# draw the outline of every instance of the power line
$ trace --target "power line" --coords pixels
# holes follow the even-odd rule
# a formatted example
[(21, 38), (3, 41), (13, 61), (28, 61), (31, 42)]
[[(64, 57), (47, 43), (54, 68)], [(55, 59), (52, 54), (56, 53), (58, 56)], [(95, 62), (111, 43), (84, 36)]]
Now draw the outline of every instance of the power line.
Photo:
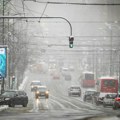
[(39, 20), (40, 23), (41, 19), (43, 16), (48, 4), (46, 3), (45, 7), (43, 11)]
[[(70, 2), (46, 2), (42, 1), (32, 0), (35, 2), (39, 3), (43, 3), (47, 4), (45, 3), (52, 4), (59, 4), (57, 5), (61, 4), (72, 5), (84, 5), (91, 6), (89, 5), (96, 6), (119, 6), (120, 4), (120, 3), (84, 3)], [(30, 0), (23, 0), (26, 1), (32, 1)]]
[[(25, 6), (29, 12), (31, 12), (32, 16), (33, 15), (32, 12), (39, 14), (43, 14), (42, 13), (32, 10), (27, 7), (25, 3), (24, 4)], [(23, 8), (17, 5), (13, 5), (11, 2), (11, 5), (15, 8), (18, 7), (16, 8), (21, 8), (21, 9)], [(44, 14), (44, 16), (49, 16), (45, 14)], [(15, 7), (15, 6), (16, 6), (17, 7)]]

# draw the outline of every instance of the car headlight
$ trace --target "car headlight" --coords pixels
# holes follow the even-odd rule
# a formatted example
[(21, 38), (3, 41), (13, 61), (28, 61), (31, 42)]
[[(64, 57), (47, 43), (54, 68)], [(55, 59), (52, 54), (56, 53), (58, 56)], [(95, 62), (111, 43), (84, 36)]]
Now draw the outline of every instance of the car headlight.
[(46, 94), (49, 94), (49, 91), (46, 91)]
[(37, 91), (36, 93), (39, 94), (41, 92)]

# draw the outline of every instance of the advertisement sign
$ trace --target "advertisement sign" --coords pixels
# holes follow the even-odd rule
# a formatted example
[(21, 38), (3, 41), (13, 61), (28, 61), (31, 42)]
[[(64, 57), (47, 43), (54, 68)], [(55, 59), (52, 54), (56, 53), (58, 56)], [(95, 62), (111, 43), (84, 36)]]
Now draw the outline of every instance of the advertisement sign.
[(6, 77), (7, 69), (6, 71), (7, 67), (7, 47), (0, 47), (0, 78), (4, 78), (3, 77), (5, 78)]

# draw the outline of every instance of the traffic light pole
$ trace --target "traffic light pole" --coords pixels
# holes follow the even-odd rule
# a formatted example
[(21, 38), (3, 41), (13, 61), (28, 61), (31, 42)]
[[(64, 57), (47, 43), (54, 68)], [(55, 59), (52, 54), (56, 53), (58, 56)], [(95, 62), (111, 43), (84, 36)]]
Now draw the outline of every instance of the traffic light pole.
[(70, 36), (72, 36), (72, 26), (70, 22), (70, 21), (63, 17), (39, 17), (25, 16), (0, 16), (0, 19), (60, 19), (64, 20), (69, 24), (70, 28)]
[[(12, 20), (17, 19), (60, 19), (64, 20), (69, 24), (70, 30), (70, 36), (72, 36), (72, 26), (70, 22), (70, 21), (63, 17), (39, 17), (25, 16), (4, 16), (4, 0), (3, 1), (3, 16), (0, 16), (0, 20), (1, 18), (3, 21), (3, 45), (4, 43), (4, 21), (6, 19), (10, 20), (8, 19), (14, 19)], [(4, 82), (5, 82), (3, 77), (2, 90), (3, 92), (4, 90)]]

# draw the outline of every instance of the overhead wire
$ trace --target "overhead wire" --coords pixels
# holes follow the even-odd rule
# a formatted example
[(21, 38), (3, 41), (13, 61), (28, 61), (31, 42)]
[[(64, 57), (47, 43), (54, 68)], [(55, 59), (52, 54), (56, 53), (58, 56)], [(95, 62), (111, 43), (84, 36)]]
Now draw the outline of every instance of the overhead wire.
[[(120, 3), (91, 3), (93, 2), (89, 3), (85, 2), (86, 3), (81, 2), (83, 3), (73, 2), (48, 2), (50, 1), (47, 2), (43, 1), (39, 1), (35, 0), (35, 2), (39, 3), (43, 3), (54, 4), (59, 4), (57, 5), (62, 4), (75, 5), (86, 5), (90, 6), (88, 5), (97, 6), (115, 6), (113, 5), (118, 6), (120, 5)], [(28, 0), (23, 0), (26, 1), (30, 1)]]
[(39, 20), (40, 23), (42, 17), (43, 17), (45, 11), (46, 11), (48, 3), (47, 5), (47, 2), (43, 11)]
[(24, 0), (21, 0), (21, 1), (23, 8), (23, 12), (25, 18), (25, 11), (24, 4)]
[[(28, 8), (26, 4), (24, 3), (25, 6), (28, 11), (29, 9), (29, 13), (30, 11), (33, 16), (34, 14), (32, 12), (39, 14), (43, 14), (41, 13)], [(13, 5), (11, 2), (12, 6), (23, 9), (23, 7), (17, 5)], [(45, 14), (44, 14), (44, 16), (49, 16)]]
[(15, 5), (12, 4), (11, 1), (9, 2), (11, 5), (15, 10), (19, 15), (20, 13), (15, 6)]

